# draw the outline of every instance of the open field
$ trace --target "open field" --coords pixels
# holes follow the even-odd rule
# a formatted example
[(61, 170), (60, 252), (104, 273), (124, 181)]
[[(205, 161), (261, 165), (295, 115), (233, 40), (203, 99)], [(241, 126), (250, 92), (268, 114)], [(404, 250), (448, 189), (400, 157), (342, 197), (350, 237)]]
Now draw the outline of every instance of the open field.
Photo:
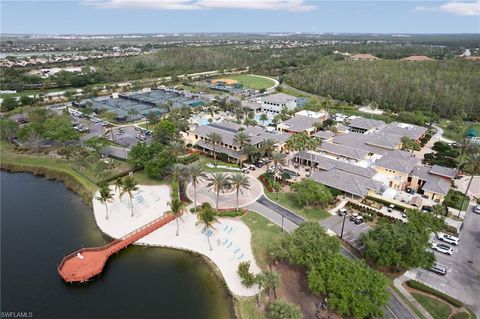
[(451, 121), (443, 120), (438, 124), (444, 131), (443, 137), (447, 138), (452, 140), (459, 141), (471, 130), (478, 136), (480, 136), (480, 123), (468, 122), (464, 122), (458, 127), (459, 123), (455, 123), (453, 127), (450, 122)]
[(266, 89), (271, 87), (275, 85), (275, 82), (266, 78), (248, 74), (241, 74), (239, 75), (227, 76), (223, 78), (225, 78), (237, 80), (239, 82), (244, 86), (248, 88), (260, 90), (261, 89)]

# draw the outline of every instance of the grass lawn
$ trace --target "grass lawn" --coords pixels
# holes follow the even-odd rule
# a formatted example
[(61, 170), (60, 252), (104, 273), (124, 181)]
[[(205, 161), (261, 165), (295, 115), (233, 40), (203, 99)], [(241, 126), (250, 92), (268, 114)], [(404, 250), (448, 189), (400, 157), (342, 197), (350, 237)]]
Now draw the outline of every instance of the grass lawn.
[(265, 194), (268, 198), (277, 203), (310, 220), (320, 220), (330, 216), (328, 212), (323, 209), (314, 207), (309, 208), (298, 204), (296, 200), (296, 194), (292, 192), (279, 192), (277, 197), (277, 193), (272, 193), (265, 189)]
[(419, 293), (412, 293), (412, 296), (431, 314), (434, 319), (448, 319), (452, 311), (451, 307), (446, 303)]
[[(198, 162), (202, 167), (205, 172), (223, 172), (227, 171), (236, 172), (240, 172), (239, 170), (224, 168), (209, 167), (208, 168), (207, 163), (214, 164), (214, 159), (207, 156), (201, 155)], [(220, 166), (225, 166), (235, 168), (239, 168), (238, 164), (225, 162), (221, 161), (217, 159), (216, 163)]]
[(238, 299), (238, 303), (236, 305), (241, 318), (244, 319), (264, 319), (266, 318), (262, 311), (257, 307), (256, 302), (256, 297), (242, 297)]
[(262, 216), (250, 210), (248, 213), (241, 217), (242, 221), (249, 227), (252, 234), (252, 238), (251, 240), (254, 257), (259, 266), (264, 270), (268, 270), (268, 257), (267, 250), (270, 244), (281, 239), (285, 234), (281, 232), (280, 228), (269, 220)]
[(1, 141), (0, 146), (1, 160), (2, 164), (12, 164), (19, 168), (24, 167), (28, 167), (33, 168), (38, 167), (60, 172), (65, 173), (71, 176), (76, 180), (88, 191), (93, 191), (97, 189), (97, 186), (88, 178), (80, 174), (72, 168), (72, 164), (68, 160), (49, 158), (44, 156), (21, 154), (14, 152), (14, 146), (5, 141)]
[(238, 75), (227, 75), (222, 78), (225, 78), (232, 79), (236, 80), (242, 84), (244, 86), (248, 88), (260, 90), (261, 89), (267, 89), (275, 85), (275, 83), (273, 80), (254, 75), (248, 74), (240, 74)]
[(450, 127), (449, 126), (450, 122), (446, 120), (442, 120), (439, 124), (439, 125), (443, 130), (444, 128), (444, 132), (443, 137), (456, 141), (460, 141), (470, 130), (472, 130), (478, 135), (476, 136), (480, 136), (480, 125), (479, 123), (469, 122), (464, 122), (460, 127), (456, 126), (454, 128)]

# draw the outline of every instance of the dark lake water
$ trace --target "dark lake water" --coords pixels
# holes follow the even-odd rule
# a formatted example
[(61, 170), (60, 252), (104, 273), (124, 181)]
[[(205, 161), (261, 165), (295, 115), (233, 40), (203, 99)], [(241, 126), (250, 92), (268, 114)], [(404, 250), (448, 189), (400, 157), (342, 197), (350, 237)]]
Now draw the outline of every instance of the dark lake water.
[(234, 318), (232, 300), (222, 280), (215, 276), (210, 268), (201, 257), (177, 250), (131, 246), (111, 258), (104, 271), (98, 279), (83, 285), (64, 284), (57, 272), (57, 266), (64, 256), (84, 246), (99, 246), (111, 240), (101, 234), (95, 223), (91, 209), (83, 203), (79, 197), (66, 189), (62, 183), (49, 181), (29, 174), (8, 173), (0, 172), (1, 188), (1, 312), (32, 312), (34, 318), (170, 318), (174, 319), (189, 318)]

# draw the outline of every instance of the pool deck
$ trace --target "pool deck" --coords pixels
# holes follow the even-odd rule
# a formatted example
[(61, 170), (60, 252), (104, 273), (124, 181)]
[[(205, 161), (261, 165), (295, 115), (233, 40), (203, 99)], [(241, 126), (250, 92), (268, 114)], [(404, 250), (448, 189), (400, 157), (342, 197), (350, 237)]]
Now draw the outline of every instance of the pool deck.
[[(186, 213), (178, 220), (179, 228), (179, 236), (176, 236), (177, 224), (174, 220), (157, 229), (135, 242), (138, 245), (166, 247), (189, 251), (201, 254), (214, 263), (222, 275), (230, 291), (236, 296), (254, 296), (258, 290), (256, 286), (249, 288), (244, 288), (237, 273), (238, 264), (243, 261), (250, 261), (250, 271), (256, 274), (261, 271), (255, 261), (250, 243), (251, 239), (250, 229), (240, 220), (228, 218), (219, 218), (219, 223), (214, 225), (214, 228), (204, 232), (202, 226), (197, 225), (196, 214)], [(147, 186), (141, 185), (135, 194), (133, 204), (135, 216), (131, 216), (129, 200), (125, 194), (120, 200), (117, 192), (114, 196), (114, 201), (108, 204), (109, 210), (109, 216), (107, 220), (105, 205), (96, 199), (93, 200), (94, 215), (98, 226), (104, 233), (114, 238), (120, 238), (126, 234), (160, 217), (169, 210), (168, 203), (170, 199), (170, 189), (167, 185)], [(209, 240), (212, 247), (210, 251)]]

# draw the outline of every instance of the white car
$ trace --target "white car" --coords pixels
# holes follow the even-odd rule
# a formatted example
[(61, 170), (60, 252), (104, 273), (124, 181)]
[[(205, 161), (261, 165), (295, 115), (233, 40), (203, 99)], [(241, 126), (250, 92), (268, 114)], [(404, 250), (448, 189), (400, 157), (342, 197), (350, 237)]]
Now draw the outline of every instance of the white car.
[(473, 210), (474, 213), (479, 214), (480, 214), (480, 204), (479, 204), (475, 206)]
[(441, 233), (437, 233), (436, 237), (440, 240), (453, 245), (458, 245), (459, 243), (459, 238), (447, 234)]
[(446, 244), (433, 242), (431, 246), (433, 250), (435, 250), (444, 254), (451, 255), (453, 254), (453, 248), (447, 245)]

